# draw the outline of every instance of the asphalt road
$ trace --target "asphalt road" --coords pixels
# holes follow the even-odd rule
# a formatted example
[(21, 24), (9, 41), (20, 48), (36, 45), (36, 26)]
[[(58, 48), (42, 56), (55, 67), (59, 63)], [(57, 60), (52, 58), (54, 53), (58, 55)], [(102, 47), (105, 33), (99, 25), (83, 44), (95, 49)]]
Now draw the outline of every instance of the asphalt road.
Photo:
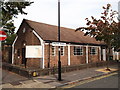
[[(118, 73), (114, 73), (109, 75), (99, 77), (97, 78), (85, 81), (72, 85), (70, 85), (64, 88), (119, 88), (118, 87)], [(67, 89), (65, 89), (65, 90), (66, 90)]]
[[(0, 78), (2, 81), (2, 83), (8, 83), (20, 81), (29, 80), (27, 78), (14, 73), (6, 70), (1, 70), (2, 72), (2, 77)], [(1, 84), (1, 83), (0, 82), (0, 84)]]

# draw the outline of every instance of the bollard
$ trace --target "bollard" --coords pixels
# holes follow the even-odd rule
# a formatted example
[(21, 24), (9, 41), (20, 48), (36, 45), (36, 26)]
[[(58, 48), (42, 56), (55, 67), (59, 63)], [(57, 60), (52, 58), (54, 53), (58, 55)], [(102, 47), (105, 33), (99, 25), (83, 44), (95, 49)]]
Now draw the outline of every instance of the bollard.
[(37, 72), (35, 70), (33, 73), (33, 77), (36, 77), (37, 76)]

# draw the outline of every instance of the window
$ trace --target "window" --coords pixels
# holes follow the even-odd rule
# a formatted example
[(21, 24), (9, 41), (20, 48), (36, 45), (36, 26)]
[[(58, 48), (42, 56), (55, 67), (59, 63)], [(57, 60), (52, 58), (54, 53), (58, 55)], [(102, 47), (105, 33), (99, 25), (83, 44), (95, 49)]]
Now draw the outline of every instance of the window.
[(90, 47), (90, 54), (93, 55), (97, 54), (96, 49), (96, 47)]
[(61, 55), (64, 55), (64, 48), (65, 47), (61, 46)]
[(56, 50), (55, 46), (52, 46), (52, 55), (55, 56), (55, 52)]
[(75, 46), (74, 49), (74, 55), (83, 55), (83, 48), (78, 46)]

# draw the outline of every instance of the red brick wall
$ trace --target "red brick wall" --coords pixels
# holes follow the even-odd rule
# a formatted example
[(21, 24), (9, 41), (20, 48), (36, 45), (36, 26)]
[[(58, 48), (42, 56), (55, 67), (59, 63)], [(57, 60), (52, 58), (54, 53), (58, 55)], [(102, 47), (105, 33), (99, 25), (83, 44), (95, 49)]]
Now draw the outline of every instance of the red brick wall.
[[(18, 39), (16, 40), (15, 47), (15, 51), (19, 49), (20, 49), (20, 57), (19, 59), (17, 53), (15, 53), (14, 64), (21, 65), (22, 63), (22, 48), (24, 48), (23, 43), (25, 41), (26, 41), (26, 45), (40, 45), (40, 42), (37, 37), (33, 34), (32, 29), (27, 25), (29, 24), (23, 23), (20, 28), (18, 32)], [(27, 59), (27, 66), (30, 67), (40, 67), (40, 59), (39, 58), (35, 59), (30, 58), (32, 59)], [(23, 31), (24, 27), (26, 30), (26, 31), (24, 34)]]
[[(50, 67), (58, 66), (58, 48), (56, 45), (56, 53), (54, 57), (52, 54), (52, 47), (50, 44)], [(64, 48), (64, 55), (62, 56), (61, 54), (61, 62), (62, 66), (64, 66), (68, 65), (68, 48), (66, 45)], [(49, 45), (45, 45), (45, 67), (48, 67), (49, 55)]]
[(88, 49), (89, 55), (88, 60), (89, 58), (89, 63), (91, 63), (95, 62), (100, 61), (99, 57), (100, 58), (99, 54), (100, 56), (99, 50), (98, 46), (97, 48), (96, 46), (97, 52), (95, 55), (91, 55), (90, 52), (90, 46)]
[[(74, 65), (85, 64), (86, 62), (86, 47), (83, 47), (83, 55), (77, 55), (79, 56), (74, 55), (74, 46), (70, 46), (70, 65)], [(58, 47), (56, 47), (56, 54), (54, 57), (52, 54), (52, 47), (50, 44), (50, 52), (49, 54), (49, 45), (45, 45), (45, 67), (47, 68), (48, 67), (49, 55), (50, 54), (50, 63), (50, 67), (57, 66), (58, 64), (58, 55), (57, 57), (58, 53)], [(62, 66), (67, 66), (68, 64), (68, 46), (65, 46), (64, 49), (64, 56), (61, 56), (61, 60)], [(99, 61), (99, 57), (100, 59), (99, 54), (99, 49), (97, 46), (97, 54), (95, 55), (90, 55), (90, 46), (88, 49), (89, 53), (88, 57), (89, 55), (89, 63), (95, 62)]]
[(86, 62), (86, 48), (84, 46), (83, 51), (83, 55), (77, 55), (79, 56), (75, 55), (74, 54), (74, 46), (71, 46), (70, 49), (70, 53), (71, 51), (70, 56), (70, 65), (77, 65), (82, 64)]

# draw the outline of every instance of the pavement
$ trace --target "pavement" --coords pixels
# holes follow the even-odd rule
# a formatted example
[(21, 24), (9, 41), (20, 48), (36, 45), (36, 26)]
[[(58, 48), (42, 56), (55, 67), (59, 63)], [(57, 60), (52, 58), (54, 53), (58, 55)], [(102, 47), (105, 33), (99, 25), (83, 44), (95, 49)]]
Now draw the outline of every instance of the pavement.
[(63, 86), (72, 84), (77, 83), (81, 81), (87, 80), (93, 78), (105, 75), (118, 71), (118, 65), (112, 65), (108, 67), (112, 70), (111, 71), (107, 71), (104, 69), (106, 69), (105, 65), (104, 67), (100, 67), (90, 68), (79, 70), (70, 72), (62, 73), (62, 81), (59, 81), (57, 80), (58, 76), (57, 74), (46, 76), (42, 76), (34, 77), (31, 79), (25, 81), (21, 81), (17, 82), (7, 83), (0, 85), (0, 87), (5, 88), (58, 88)]

